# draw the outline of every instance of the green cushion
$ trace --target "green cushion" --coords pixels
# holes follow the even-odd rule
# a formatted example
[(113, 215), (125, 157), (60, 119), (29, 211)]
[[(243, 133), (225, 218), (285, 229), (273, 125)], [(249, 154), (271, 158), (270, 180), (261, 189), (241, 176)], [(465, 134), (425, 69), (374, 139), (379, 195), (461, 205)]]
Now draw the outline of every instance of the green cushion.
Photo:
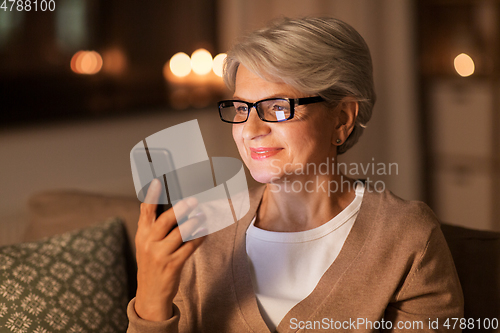
[(36, 242), (0, 247), (0, 332), (125, 332), (128, 324), (126, 309), (128, 298), (128, 286), (125, 257), (123, 253), (125, 247), (126, 235), (122, 221), (116, 218), (101, 224), (78, 231), (66, 233)]

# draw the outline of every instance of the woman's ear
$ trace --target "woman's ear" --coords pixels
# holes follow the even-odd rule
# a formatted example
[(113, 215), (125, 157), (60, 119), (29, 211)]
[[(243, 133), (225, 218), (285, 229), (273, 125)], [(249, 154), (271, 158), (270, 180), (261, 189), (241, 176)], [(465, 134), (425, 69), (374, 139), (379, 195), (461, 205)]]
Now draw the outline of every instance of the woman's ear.
[(337, 118), (335, 130), (336, 136), (333, 141), (332, 144), (339, 146), (345, 142), (353, 130), (355, 125), (359, 109), (359, 105), (355, 98), (351, 97), (344, 97), (337, 107)]

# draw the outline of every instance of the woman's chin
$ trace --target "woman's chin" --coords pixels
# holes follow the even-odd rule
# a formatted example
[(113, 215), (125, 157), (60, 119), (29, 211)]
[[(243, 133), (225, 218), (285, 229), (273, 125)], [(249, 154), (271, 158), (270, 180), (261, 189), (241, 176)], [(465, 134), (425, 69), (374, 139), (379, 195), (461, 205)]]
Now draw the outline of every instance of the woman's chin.
[(271, 183), (274, 182), (280, 178), (280, 177), (274, 174), (271, 174), (267, 172), (252, 171), (250, 172), (254, 180), (260, 183), (265, 184)]

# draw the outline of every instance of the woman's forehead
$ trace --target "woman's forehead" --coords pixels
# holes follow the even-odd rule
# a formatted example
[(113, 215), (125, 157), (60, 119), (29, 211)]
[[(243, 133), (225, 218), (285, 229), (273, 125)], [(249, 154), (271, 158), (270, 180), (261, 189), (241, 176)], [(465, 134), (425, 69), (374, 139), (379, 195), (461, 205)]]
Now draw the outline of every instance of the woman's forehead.
[(297, 89), (283, 82), (275, 82), (266, 80), (249, 70), (244, 65), (239, 65), (236, 75), (234, 96), (232, 98), (245, 100), (251, 102), (267, 98), (279, 97), (296, 98), (304, 96)]

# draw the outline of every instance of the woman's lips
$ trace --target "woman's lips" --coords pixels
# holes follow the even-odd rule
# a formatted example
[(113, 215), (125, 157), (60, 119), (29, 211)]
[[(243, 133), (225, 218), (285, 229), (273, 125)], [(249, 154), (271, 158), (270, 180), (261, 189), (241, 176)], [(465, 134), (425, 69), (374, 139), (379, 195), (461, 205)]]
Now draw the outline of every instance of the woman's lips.
[(261, 147), (257, 148), (250, 148), (251, 154), (251, 158), (255, 160), (261, 160), (275, 155), (280, 152), (283, 148), (267, 147)]

